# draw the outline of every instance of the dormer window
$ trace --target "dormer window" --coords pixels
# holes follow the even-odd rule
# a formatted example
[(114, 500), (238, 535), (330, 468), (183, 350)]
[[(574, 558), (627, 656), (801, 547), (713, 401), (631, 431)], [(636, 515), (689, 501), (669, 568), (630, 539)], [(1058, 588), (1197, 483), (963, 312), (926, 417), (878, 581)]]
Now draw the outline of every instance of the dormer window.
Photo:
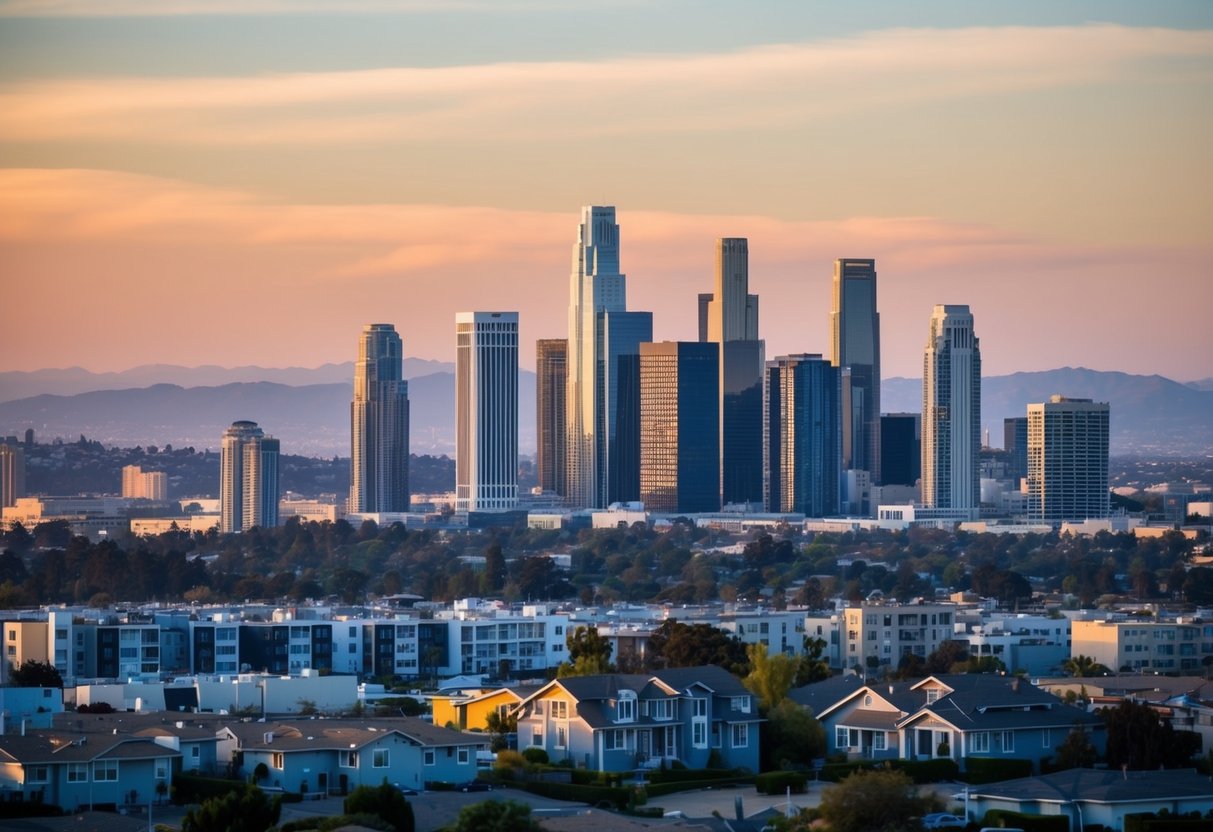
[(926, 692), (926, 703), (929, 704), (933, 703), (937, 701), (939, 696), (939, 689), (928, 689)]
[(556, 719), (563, 720), (568, 718), (568, 703), (564, 700), (551, 700), (551, 718)]
[(621, 722), (631, 722), (636, 720), (636, 694), (632, 691), (625, 691), (620, 692), (616, 705), (616, 721)]

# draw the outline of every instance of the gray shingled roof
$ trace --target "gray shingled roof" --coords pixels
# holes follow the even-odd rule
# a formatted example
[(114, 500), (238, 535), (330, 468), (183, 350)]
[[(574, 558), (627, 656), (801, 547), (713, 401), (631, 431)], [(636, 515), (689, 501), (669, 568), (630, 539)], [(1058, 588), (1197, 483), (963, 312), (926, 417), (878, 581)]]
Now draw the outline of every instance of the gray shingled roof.
[(1213, 797), (1213, 780), (1192, 770), (1142, 771), (1123, 772), (1116, 770), (1073, 769), (1055, 773), (1000, 782), (971, 788), (969, 795), (1023, 801), (1077, 801), (1091, 803), (1138, 801), (1153, 801), (1181, 798)]
[(86, 762), (101, 759), (144, 759), (180, 756), (180, 752), (157, 744), (150, 739), (115, 736), (111, 738), (71, 736), (40, 732), (23, 736), (10, 736), (0, 737), (0, 759), (7, 758), (22, 764), (41, 763)]
[[(228, 724), (227, 728), (240, 742), (241, 748), (282, 750), (325, 749), (345, 750), (351, 747), (361, 748), (390, 733), (397, 733), (422, 745), (434, 747), (469, 745), (488, 746), (487, 735), (467, 734), (413, 718), (373, 720), (291, 720), (262, 723), (255, 722)], [(269, 743), (265, 742), (265, 733), (275, 734)]]
[(864, 686), (864, 681), (860, 676), (853, 674), (845, 674), (820, 681), (791, 690), (788, 695), (793, 701), (812, 710), (815, 715)]

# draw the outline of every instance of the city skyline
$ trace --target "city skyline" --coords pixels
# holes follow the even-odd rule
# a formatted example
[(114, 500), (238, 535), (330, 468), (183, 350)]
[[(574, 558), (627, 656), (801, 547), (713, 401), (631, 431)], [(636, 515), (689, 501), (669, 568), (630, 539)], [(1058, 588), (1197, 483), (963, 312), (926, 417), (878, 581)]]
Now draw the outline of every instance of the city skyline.
[[(981, 321), (989, 375), (1073, 365), (1194, 380), (1212, 375), (1213, 336), (1201, 316), (1213, 301), (1209, 145), (1213, 143), (1213, 9), (1203, 4), (1027, 3), (1008, 9), (934, 3), (823, 10), (772, 2), (760, 15), (724, 8), (692, 15), (680, 1), (641, 6), (497, 4), (441, 9), (422, 3), (187, 4), (172, 15), (139, 0), (109, 4), (0, 2), (0, 149), (0, 255), (27, 311), (0, 331), (0, 371), (72, 366), (107, 372), (143, 364), (313, 366), (344, 359), (349, 331), (372, 317), (396, 322), (413, 356), (453, 361), (446, 320), (462, 307), (519, 309), (521, 345), (564, 336), (567, 216), (581, 204), (618, 205), (633, 308), (654, 312), (654, 340), (694, 340), (698, 320), (691, 299), (712, 280), (712, 239), (748, 237), (750, 291), (763, 297), (764, 337), (770, 355), (830, 351), (829, 296), (833, 260), (852, 255), (880, 261), (884, 377), (915, 377), (921, 324), (935, 304), (967, 304)], [(274, 297), (279, 314), (267, 319), (254, 305), (226, 310), (224, 339), (180, 337), (212, 325), (211, 298), (253, 290)], [(1066, 345), (1022, 337), (1028, 329), (1066, 332)], [(130, 337), (95, 337), (99, 320)]]

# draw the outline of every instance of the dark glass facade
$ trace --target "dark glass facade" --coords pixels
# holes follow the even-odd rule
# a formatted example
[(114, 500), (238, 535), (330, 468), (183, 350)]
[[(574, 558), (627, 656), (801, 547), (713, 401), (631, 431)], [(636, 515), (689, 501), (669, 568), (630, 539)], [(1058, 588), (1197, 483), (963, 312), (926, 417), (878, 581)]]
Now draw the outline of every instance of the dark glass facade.
[(883, 485), (893, 485), (914, 486), (920, 476), (921, 469), (920, 430), (920, 415), (912, 413), (883, 414), (881, 421), (881, 457)]
[(537, 467), (538, 483), (541, 489), (563, 495), (566, 493), (566, 431), (565, 416), (567, 392), (567, 362), (568, 350), (567, 339), (546, 339), (537, 341), (536, 395), (537, 399)]
[(765, 387), (765, 428), (764, 432), (765, 502), (769, 511), (802, 513), (810, 517), (830, 516), (839, 512), (839, 489), (841, 474), (841, 371), (819, 355), (781, 356), (766, 364)]

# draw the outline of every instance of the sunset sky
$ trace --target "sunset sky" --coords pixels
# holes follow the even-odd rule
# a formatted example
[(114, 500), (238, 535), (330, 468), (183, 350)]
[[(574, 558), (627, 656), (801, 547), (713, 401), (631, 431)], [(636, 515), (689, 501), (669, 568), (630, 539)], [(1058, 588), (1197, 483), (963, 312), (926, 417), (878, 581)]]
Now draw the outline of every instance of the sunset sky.
[(410, 356), (453, 360), (455, 311), (500, 308), (521, 312), (523, 366), (534, 367), (534, 339), (566, 335), (570, 257), (580, 205), (617, 205), (630, 308), (654, 311), (657, 339), (694, 339), (697, 292), (711, 290), (714, 238), (749, 236), (751, 291), (759, 293), (767, 353), (828, 352), (831, 266), (837, 256), (878, 258), (884, 375), (919, 376), (931, 306), (967, 302), (973, 309), (987, 375), (1071, 365), (1193, 379), (1213, 376), (1213, 2), (825, 3), (670, 0), (0, 0), (0, 265), (4, 302), (0, 371), (80, 365), (101, 372), (147, 363), (298, 366), (353, 360), (362, 323), (394, 322)]

